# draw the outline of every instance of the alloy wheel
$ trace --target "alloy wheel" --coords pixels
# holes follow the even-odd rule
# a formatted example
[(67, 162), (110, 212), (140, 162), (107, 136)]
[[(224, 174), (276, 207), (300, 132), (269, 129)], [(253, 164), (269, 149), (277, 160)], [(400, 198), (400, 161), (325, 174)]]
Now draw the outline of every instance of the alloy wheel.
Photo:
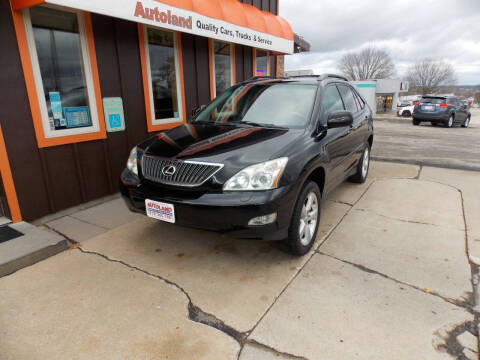
[(369, 162), (370, 158), (369, 153), (369, 148), (368, 145), (365, 149), (363, 156), (362, 165), (362, 178), (366, 178), (369, 166)]
[(301, 244), (305, 246), (309, 244), (312, 240), (312, 238), (316, 228), (318, 220), (318, 199), (316, 193), (312, 191), (308, 193), (305, 199), (302, 207), (299, 225), (299, 235)]
[(450, 128), (451, 126), (452, 128), (453, 122), (453, 116), (450, 116), (448, 122), (447, 126)]

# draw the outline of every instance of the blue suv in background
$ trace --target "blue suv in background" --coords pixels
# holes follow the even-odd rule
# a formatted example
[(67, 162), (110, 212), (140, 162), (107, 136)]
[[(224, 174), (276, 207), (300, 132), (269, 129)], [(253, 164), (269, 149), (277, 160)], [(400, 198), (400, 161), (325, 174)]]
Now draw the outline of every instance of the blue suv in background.
[(459, 101), (457, 97), (453, 96), (427, 95), (422, 97), (419, 101), (414, 103), (413, 119), (412, 121), (413, 125), (418, 125), (423, 121), (428, 121), (434, 126), (441, 124), (449, 128), (457, 124), (463, 127), (468, 127), (471, 116), (468, 106)]

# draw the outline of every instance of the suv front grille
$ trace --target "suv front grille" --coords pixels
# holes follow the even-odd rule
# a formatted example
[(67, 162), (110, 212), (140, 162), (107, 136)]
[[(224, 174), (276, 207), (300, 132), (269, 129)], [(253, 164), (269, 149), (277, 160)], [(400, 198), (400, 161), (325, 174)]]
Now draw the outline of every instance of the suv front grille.
[[(142, 159), (142, 172), (144, 177), (151, 181), (169, 185), (191, 187), (202, 185), (224, 166), (221, 164), (207, 163), (191, 161), (173, 160), (144, 155)], [(174, 170), (169, 174), (167, 170), (172, 170), (172, 166)]]

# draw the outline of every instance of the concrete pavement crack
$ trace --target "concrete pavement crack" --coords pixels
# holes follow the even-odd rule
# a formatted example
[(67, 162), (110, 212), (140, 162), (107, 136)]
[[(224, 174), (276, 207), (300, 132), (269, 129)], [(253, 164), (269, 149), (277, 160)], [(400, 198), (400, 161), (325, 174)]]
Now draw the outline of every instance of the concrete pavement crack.
[[(320, 247), (324, 244), (335, 230), (342, 222), (349, 213), (353, 208), (361, 199), (375, 182), (377, 180), (373, 180), (366, 188), (355, 202), (351, 206), (345, 213), (335, 226), (327, 233), (311, 253), (308, 258), (289, 281), (275, 298), (270, 305), (250, 330), (246, 332), (247, 336), (247, 341), (256, 341), (248, 338), (250, 335), (269, 312), (290, 285), (296, 278), (309, 262), (315, 254)], [(243, 349), (243, 344), (238, 355), (239, 360), (241, 353)]]
[(352, 266), (364, 272), (377, 275), (402, 285), (407, 286), (423, 293), (437, 297), (448, 303), (462, 308), (472, 314), (474, 313), (473, 308), (474, 305), (471, 297), (464, 299), (460, 300), (456, 299), (452, 299), (441, 295), (435, 291), (423, 289), (422, 288), (391, 277), (390, 276), (373, 269), (367, 267), (363, 265), (357, 264), (320, 251), (316, 250), (317, 253), (321, 255), (326, 256), (341, 262)]
[(185, 289), (176, 283), (156, 274), (151, 273), (145, 270), (132, 265), (120, 260), (113, 259), (103, 254), (94, 251), (86, 250), (80, 247), (77, 248), (81, 253), (98, 256), (110, 262), (118, 263), (134, 270), (138, 271), (162, 281), (167, 284), (176, 288), (185, 295), (188, 301), (188, 316), (190, 320), (216, 329), (231, 337), (239, 343), (241, 350), (248, 334), (240, 332), (228, 325), (223, 321), (219, 319), (214, 315), (206, 312), (194, 304), (190, 296)]
[[(297, 359), (302, 360), (310, 360), (304, 356), (300, 356), (292, 354), (287, 352), (283, 352), (279, 351), (274, 348), (264, 344), (252, 339), (248, 339), (246, 343), (252, 346), (264, 349), (275, 354), (277, 358), (278, 357), (284, 360), (293, 360)], [(241, 352), (240, 350), (239, 356), (239, 358), (243, 349), (243, 347), (242, 346)]]
[[(369, 212), (381, 217), (382, 217), (395, 221), (403, 222), (408, 223), (424, 225), (439, 227), (441, 226), (441, 225), (430, 223), (403, 219), (392, 217), (382, 214), (381, 214), (370, 209), (355, 208), (354, 210), (356, 211)], [(464, 229), (455, 229), (460, 231), (464, 231)]]
[(347, 205), (351, 207), (353, 207), (353, 204), (343, 201), (334, 199), (328, 199), (327, 197), (326, 201), (330, 201), (336, 203)]

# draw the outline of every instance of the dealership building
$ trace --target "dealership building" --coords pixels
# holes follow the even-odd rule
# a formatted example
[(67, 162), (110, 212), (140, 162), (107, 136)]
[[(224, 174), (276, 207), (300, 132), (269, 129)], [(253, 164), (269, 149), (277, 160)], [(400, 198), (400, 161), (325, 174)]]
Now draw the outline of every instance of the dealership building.
[(0, 102), (0, 169), (2, 181), (0, 192), (2, 214), (16, 222), (22, 220), (28, 221), (118, 192), (119, 177), (130, 151), (138, 142), (156, 132), (177, 126), (190, 120), (193, 110), (205, 104), (229, 86), (255, 76), (278, 75), (284, 55), (300, 50), (303, 44), (295, 44), (296, 37), (287, 21), (278, 16), (279, 0), (11, 0), (0, 2), (0, 37), (2, 41)]

